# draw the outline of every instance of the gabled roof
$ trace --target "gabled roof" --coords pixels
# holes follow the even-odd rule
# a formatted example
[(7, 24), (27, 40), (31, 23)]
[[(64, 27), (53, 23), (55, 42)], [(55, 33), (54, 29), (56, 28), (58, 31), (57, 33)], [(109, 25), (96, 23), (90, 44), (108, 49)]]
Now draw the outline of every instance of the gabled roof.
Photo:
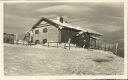
[(13, 35), (14, 37), (14, 34), (12, 33), (4, 33), (4, 35)]
[(58, 25), (58, 28), (62, 29), (63, 28), (68, 28), (77, 30), (81, 32), (87, 32), (93, 34), (95, 34), (101, 36), (104, 34), (102, 34), (90, 29), (83, 29), (80, 27), (76, 27), (71, 25), (71, 24), (64, 22), (62, 23), (57, 20), (53, 19), (50, 19), (42, 17), (32, 28), (33, 29), (37, 27), (42, 21), (50, 22), (52, 24)]

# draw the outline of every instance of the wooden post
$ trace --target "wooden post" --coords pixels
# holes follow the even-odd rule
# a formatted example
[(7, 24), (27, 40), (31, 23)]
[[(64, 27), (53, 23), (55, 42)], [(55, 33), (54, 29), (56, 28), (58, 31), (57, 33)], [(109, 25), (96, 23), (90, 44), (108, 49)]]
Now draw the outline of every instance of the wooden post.
[(15, 38), (16, 42), (18, 39), (18, 33), (16, 33)]
[(58, 41), (57, 43), (57, 49), (58, 47)]
[(94, 49), (96, 49), (96, 39), (94, 39)]
[(110, 44), (108, 44), (108, 51), (110, 51)]
[(77, 47), (76, 43), (75, 45), (75, 49)]
[(116, 43), (116, 49), (115, 54), (117, 54), (118, 48), (118, 43)]
[(15, 38), (16, 44), (18, 44), (18, 33), (16, 33)]
[(70, 49), (70, 42), (69, 44), (69, 51)]
[(106, 52), (106, 45), (104, 45), (104, 49)]
[(48, 48), (49, 46), (49, 41), (48, 43)]
[(64, 49), (66, 49), (66, 43), (64, 43)]
[(97, 48), (99, 51), (99, 47), (100, 43), (99, 45), (99, 39), (97, 42)]
[(69, 38), (68, 42), (69, 46), (69, 51), (71, 46), (70, 47), (71, 39), (72, 38)]

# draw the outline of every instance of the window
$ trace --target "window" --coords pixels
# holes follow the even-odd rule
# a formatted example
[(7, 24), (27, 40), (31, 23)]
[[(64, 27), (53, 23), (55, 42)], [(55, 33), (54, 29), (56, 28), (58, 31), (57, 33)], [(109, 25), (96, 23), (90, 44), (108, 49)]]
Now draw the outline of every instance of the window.
[(46, 28), (44, 28), (43, 31), (45, 33), (49, 30)]
[(43, 39), (43, 43), (44, 45), (47, 41), (47, 39)]
[(39, 30), (35, 30), (35, 34), (39, 34)]

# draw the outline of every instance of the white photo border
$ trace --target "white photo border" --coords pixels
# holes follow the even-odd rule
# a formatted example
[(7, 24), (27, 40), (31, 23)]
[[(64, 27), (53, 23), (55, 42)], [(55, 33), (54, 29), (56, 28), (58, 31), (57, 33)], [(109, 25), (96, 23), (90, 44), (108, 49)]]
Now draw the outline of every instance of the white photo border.
[[(0, 4), (0, 20), (1, 18), (0, 23), (0, 80), (41, 80), (48, 79), (46, 80), (55, 79), (128, 79), (127, 77), (128, 75), (128, 68), (127, 70), (128, 65), (127, 67), (128, 61), (128, 49), (126, 48), (128, 48), (127, 44), (128, 44), (127, 40), (128, 42), (128, 34), (127, 36), (128, 28), (127, 30), (128, 24), (127, 25), (128, 21), (128, 1), (126, 0), (114, 0), (116, 1), (112, 0), (59, 0), (49, 1), (51, 0), (45, 1), (46, 0), (42, 1), (1, 1)], [(4, 73), (4, 63), (3, 58), (4, 60), (3, 54), (4, 56), (3, 43), (3, 30), (4, 26), (3, 24), (4, 20), (3, 16), (4, 18), (4, 3), (48, 3), (46, 2), (53, 3), (57, 3), (64, 2), (68, 3), (72, 2), (76, 3), (77, 2), (123, 2), (124, 4), (124, 44), (125, 42), (124, 47), (124, 75), (92, 75), (76, 76), (5, 76)]]

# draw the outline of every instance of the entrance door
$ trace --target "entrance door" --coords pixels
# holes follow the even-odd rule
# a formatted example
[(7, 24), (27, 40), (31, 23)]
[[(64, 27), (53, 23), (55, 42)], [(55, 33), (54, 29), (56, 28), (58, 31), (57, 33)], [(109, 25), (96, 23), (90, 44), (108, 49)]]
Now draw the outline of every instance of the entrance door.
[(37, 41), (36, 39), (35, 44), (39, 44), (40, 43), (38, 39)]

